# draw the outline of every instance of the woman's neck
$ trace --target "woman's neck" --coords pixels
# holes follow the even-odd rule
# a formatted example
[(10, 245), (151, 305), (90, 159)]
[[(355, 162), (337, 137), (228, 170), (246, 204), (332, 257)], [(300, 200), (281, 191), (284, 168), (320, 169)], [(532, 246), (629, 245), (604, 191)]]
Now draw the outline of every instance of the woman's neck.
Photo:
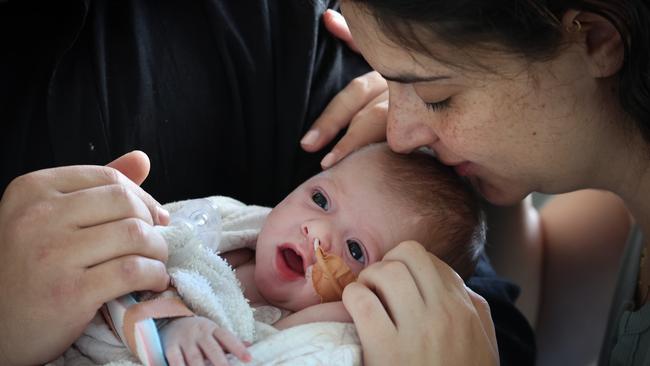
[(646, 167), (638, 183), (632, 185), (632, 187), (625, 193), (620, 194), (634, 217), (636, 222), (641, 228), (645, 236), (650, 235), (650, 169)]
[(609, 162), (613, 168), (609, 172), (613, 178), (609, 180), (614, 183), (610, 186), (605, 188), (618, 194), (625, 202), (628, 208), (645, 235), (650, 235), (650, 147), (640, 136), (636, 136), (637, 143), (629, 146), (637, 146), (636, 149), (627, 148), (628, 151), (633, 151), (627, 156), (623, 156), (619, 153), (618, 162)]

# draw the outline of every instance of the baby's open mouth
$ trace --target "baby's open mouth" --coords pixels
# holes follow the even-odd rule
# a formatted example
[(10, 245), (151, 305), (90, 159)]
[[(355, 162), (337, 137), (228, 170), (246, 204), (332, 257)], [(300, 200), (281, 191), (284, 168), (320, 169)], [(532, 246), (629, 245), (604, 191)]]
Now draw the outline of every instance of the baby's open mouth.
[(288, 268), (295, 272), (301, 276), (305, 275), (302, 257), (296, 252), (289, 248), (283, 248), (281, 251), (282, 256)]

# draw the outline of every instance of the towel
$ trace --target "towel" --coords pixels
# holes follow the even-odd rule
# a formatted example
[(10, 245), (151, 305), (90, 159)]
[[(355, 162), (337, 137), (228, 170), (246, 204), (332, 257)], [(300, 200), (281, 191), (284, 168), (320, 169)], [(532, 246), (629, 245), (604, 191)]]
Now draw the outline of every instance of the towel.
[[(227, 356), (231, 365), (276, 365), (282, 364), (321, 365), (359, 365), (361, 361), (360, 343), (352, 324), (331, 322), (305, 324), (281, 331), (269, 326), (280, 317), (280, 310), (271, 306), (264, 306), (255, 311), (246, 300), (232, 268), (218, 254), (241, 248), (255, 249), (257, 236), (270, 209), (266, 207), (247, 205), (230, 197), (215, 196), (207, 198), (174, 202), (164, 206), (170, 213), (172, 220), (170, 226), (158, 228), (169, 246), (169, 258), (167, 268), (173, 284), (184, 301), (194, 313), (211, 319), (243, 340), (253, 343), (249, 350), (254, 362), (244, 364), (231, 355)], [(140, 365), (138, 361), (112, 332), (99, 314), (89, 325), (82, 336), (59, 359), (47, 365), (93, 366), (97, 365), (120, 366)]]

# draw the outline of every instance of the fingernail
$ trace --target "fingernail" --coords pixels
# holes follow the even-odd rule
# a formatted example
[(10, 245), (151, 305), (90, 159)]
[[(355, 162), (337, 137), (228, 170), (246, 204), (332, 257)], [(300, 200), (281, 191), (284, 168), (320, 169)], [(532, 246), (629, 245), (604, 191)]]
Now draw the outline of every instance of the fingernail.
[(330, 152), (323, 158), (321, 162), (321, 166), (324, 168), (327, 168), (334, 164), (336, 161), (336, 155), (332, 152)]
[(158, 205), (157, 210), (158, 224), (161, 225), (166, 225), (168, 224), (170, 219), (170, 215), (168, 211), (162, 207)]
[(251, 361), (252, 361), (252, 357), (250, 353), (246, 352), (248, 353), (245, 353), (241, 359), (243, 362), (247, 363)]
[(317, 130), (311, 129), (313, 130), (308, 131), (305, 135), (300, 142), (303, 145), (313, 145), (316, 141), (319, 135), (319, 131)]
[(343, 20), (343, 16), (339, 12), (329, 9), (328, 8), (327, 12), (338, 21), (339, 21)]

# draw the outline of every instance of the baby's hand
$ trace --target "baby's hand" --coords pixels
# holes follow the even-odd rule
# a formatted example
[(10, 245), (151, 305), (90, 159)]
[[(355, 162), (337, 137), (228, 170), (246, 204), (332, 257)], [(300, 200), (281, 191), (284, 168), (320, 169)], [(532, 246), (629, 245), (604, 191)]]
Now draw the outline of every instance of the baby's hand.
[(251, 362), (251, 356), (243, 342), (230, 332), (221, 328), (213, 321), (204, 317), (196, 316), (175, 319), (161, 329), (161, 334), (164, 352), (170, 366), (182, 366), (186, 365), (193, 366), (197, 365), (204, 366), (206, 359), (216, 366), (229, 364), (223, 351), (231, 353), (244, 362)]

